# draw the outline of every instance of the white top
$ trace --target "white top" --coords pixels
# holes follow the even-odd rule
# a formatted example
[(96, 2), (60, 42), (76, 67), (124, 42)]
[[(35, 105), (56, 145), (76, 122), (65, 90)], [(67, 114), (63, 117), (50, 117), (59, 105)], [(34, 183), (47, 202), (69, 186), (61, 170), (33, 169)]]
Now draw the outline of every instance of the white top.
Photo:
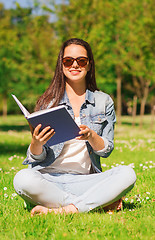
[[(41, 170), (42, 173), (64, 173), (83, 174), (89, 174), (90, 172), (91, 165), (91, 161), (89, 156), (85, 141), (84, 140), (80, 140), (72, 139), (73, 140), (66, 141), (64, 145), (64, 147), (61, 153), (54, 163), (53, 163), (49, 166)], [(75, 121), (78, 125), (82, 124), (80, 122), (80, 117), (76, 117), (75, 120)]]

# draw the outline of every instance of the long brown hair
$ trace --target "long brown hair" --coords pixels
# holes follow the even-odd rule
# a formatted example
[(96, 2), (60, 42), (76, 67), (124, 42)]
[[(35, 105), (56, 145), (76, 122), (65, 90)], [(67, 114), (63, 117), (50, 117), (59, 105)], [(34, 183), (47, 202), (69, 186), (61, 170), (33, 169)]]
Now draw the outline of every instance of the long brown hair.
[(95, 74), (95, 65), (92, 51), (90, 45), (85, 41), (81, 39), (76, 38), (72, 38), (63, 43), (58, 56), (56, 68), (54, 76), (48, 88), (38, 100), (35, 109), (36, 111), (41, 109), (45, 109), (51, 101), (53, 99), (53, 103), (52, 107), (57, 106), (62, 98), (64, 94), (65, 90), (65, 77), (63, 71), (63, 65), (62, 60), (64, 55), (64, 51), (66, 47), (72, 44), (79, 45), (83, 46), (86, 49), (89, 60), (91, 67), (86, 76), (86, 88), (92, 91), (98, 90), (96, 83)]

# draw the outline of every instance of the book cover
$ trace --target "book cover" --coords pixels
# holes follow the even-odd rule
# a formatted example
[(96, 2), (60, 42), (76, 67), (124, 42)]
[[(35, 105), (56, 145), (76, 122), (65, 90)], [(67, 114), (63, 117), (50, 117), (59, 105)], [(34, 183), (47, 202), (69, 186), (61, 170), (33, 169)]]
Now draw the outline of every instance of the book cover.
[(60, 106), (48, 109), (38, 111), (31, 114), (26, 109), (17, 98), (14, 94), (12, 96), (20, 108), (25, 117), (31, 125), (32, 125), (34, 129), (38, 124), (42, 124), (41, 130), (42, 129), (48, 126), (49, 126), (55, 130), (55, 132), (54, 136), (49, 139), (47, 143), (50, 146), (67, 141), (79, 136), (79, 133), (80, 129), (73, 119), (64, 106)]

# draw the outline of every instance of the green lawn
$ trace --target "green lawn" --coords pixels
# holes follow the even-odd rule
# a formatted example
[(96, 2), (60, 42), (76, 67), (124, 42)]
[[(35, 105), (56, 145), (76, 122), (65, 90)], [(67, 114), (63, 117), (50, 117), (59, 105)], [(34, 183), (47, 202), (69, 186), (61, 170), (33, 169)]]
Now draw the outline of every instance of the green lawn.
[(103, 171), (119, 164), (131, 165), (134, 169), (137, 175), (137, 182), (133, 190), (124, 197), (123, 204), (123, 210), (119, 212), (114, 212), (111, 214), (103, 212), (95, 212), (83, 213), (72, 215), (59, 215), (49, 214), (46, 216), (36, 216), (31, 218), (29, 210), (24, 208), (23, 200), (16, 195), (12, 184), (14, 175), (23, 167), (22, 162), (26, 155), (26, 151), (31, 138), (26, 121), (23, 116), (10, 116), (6, 119), (0, 119), (0, 239), (10, 240), (34, 239), (39, 240), (46, 239), (50, 240), (59, 239), (112, 239), (123, 239), (121, 240), (132, 239), (151, 240), (155, 239), (154, 208), (154, 178), (155, 156), (155, 129), (150, 131), (150, 116), (144, 117), (144, 128), (140, 129), (138, 125), (138, 119), (135, 127), (132, 127), (130, 117), (123, 117), (121, 126), (116, 125), (115, 132), (115, 148), (109, 159), (102, 159)]

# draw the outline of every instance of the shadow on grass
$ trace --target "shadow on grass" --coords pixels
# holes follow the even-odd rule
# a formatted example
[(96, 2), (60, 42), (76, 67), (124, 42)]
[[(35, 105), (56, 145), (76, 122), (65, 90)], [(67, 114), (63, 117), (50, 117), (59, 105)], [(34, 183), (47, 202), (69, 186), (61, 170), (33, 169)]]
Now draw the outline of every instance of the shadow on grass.
[[(121, 124), (124, 125), (128, 126), (132, 126), (132, 122), (122, 121)], [(134, 127), (135, 126), (139, 126), (139, 123), (135, 123)]]
[(5, 155), (6, 153), (9, 154), (24, 154), (25, 156), (28, 146), (27, 144), (20, 145), (15, 143), (8, 143), (5, 145), (6, 144), (1, 144), (0, 142), (0, 151), (1, 155)]
[(133, 210), (131, 209), (141, 208), (141, 204), (137, 203), (139, 204), (136, 203), (124, 202), (123, 203), (123, 209), (129, 209)]
[(4, 124), (0, 126), (0, 131), (8, 132), (9, 131), (18, 131), (19, 132), (28, 130), (29, 131), (30, 130), (28, 125), (4, 125)]
[(122, 201), (122, 203), (123, 205), (121, 210), (111, 209), (107, 210), (109, 209), (105, 210), (103, 207), (99, 207), (97, 208), (92, 210), (90, 213), (92, 213), (96, 212), (102, 214), (110, 211), (115, 212), (120, 212), (122, 210), (126, 210), (124, 209), (129, 210), (131, 210), (141, 208), (141, 204), (139, 204), (127, 202)]

